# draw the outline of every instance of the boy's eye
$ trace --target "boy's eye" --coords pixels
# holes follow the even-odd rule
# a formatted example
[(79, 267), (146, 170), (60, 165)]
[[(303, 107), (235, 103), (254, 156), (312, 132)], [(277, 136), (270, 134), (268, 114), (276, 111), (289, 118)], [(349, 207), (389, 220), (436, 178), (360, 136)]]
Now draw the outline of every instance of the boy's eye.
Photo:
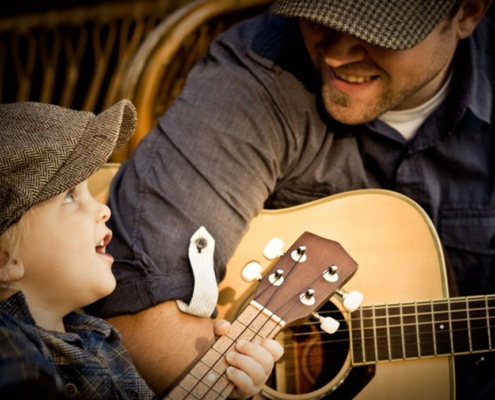
[(73, 188), (66, 193), (64, 200), (64, 204), (67, 203), (72, 203), (76, 201), (76, 196), (75, 191)]

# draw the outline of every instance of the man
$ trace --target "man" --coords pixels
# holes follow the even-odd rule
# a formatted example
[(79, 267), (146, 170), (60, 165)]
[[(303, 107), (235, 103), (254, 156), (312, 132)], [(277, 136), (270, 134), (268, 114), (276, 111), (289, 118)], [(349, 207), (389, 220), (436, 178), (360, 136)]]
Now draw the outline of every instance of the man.
[[(211, 330), (211, 321), (180, 313), (172, 300), (191, 301), (194, 278), (187, 260), (188, 239), (199, 226), (205, 226), (216, 240), (215, 264), (217, 281), (223, 278), (225, 265), (253, 217), (263, 208), (283, 208), (345, 191), (362, 188), (384, 188), (402, 192), (416, 201), (426, 210), (438, 230), (462, 294), (495, 293), (495, 232), (494, 105), (494, 25), (483, 18), (491, 0), (325, 0), (278, 1), (270, 12), (225, 32), (212, 46), (208, 55), (192, 72), (180, 97), (143, 141), (130, 162), (123, 166), (113, 186), (110, 204), (115, 235), (111, 252), (117, 254), (115, 271), (120, 283), (100, 312), (122, 331), (125, 342), (145, 379), (158, 382), (166, 375), (164, 364), (179, 363), (183, 347), (172, 354), (164, 350), (172, 332), (166, 322), (178, 313), (180, 320), (200, 337)], [(461, 375), (479, 389), (483, 385), (467, 372)], [(183, 348), (194, 349), (201, 344), (190, 341)], [(164, 343), (147, 348), (158, 336)], [(183, 360), (197, 356), (192, 351)], [(171, 231), (168, 226), (182, 227)]]

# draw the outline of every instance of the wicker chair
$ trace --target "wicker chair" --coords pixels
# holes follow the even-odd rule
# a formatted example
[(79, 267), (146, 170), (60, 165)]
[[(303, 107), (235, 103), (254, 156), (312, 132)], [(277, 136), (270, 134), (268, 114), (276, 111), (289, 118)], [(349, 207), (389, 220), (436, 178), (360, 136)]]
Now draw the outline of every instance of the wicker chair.
[(123, 74), (138, 47), (156, 25), (169, 13), (192, 0), (130, 0), (114, 2), (110, 0), (97, 5), (73, 7), (5, 17), (0, 17), (0, 103), (23, 101), (38, 101), (61, 105), (66, 107), (91, 111), (98, 113), (118, 100), (118, 90)]
[(120, 152), (114, 161), (122, 161), (128, 158), (144, 135), (156, 124), (158, 117), (166, 111), (183, 87), (187, 75), (195, 63), (206, 54), (207, 49), (214, 37), (237, 22), (259, 13), (268, 7), (272, 0), (200, 0), (189, 3), (178, 9), (159, 24), (148, 36), (137, 51), (122, 80), (121, 85), (120, 97), (131, 99), (136, 106), (138, 114), (138, 126), (136, 132), (127, 147)]

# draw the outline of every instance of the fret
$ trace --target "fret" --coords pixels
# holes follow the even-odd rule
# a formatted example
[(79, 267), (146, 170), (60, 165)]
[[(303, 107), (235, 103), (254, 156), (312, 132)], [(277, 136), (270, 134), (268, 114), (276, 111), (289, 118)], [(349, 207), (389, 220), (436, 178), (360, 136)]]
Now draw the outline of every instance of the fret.
[(389, 312), (388, 317), (390, 334), (391, 350), (391, 359), (403, 359), (404, 357), (403, 345), (402, 324), (401, 312), (400, 305), (391, 305), (389, 308)]
[(495, 338), (495, 296), (477, 296), (472, 297), (425, 301), (411, 303), (386, 305), (375, 305), (363, 307), (351, 314), (350, 328), (351, 340), (351, 347), (354, 365), (409, 358), (419, 358), (443, 355), (456, 355), (493, 350), (493, 342)]
[(188, 395), (189, 394), (186, 390), (179, 386), (176, 386), (173, 390), (169, 392), (169, 393), (166, 397), (167, 399), (180, 400), (185, 399)]
[(374, 307), (375, 321), (375, 348), (377, 349), (376, 353), (377, 357), (377, 361), (390, 360), (388, 329), (387, 310), (387, 306), (378, 306)]
[(263, 338), (270, 337), (274, 337), (281, 329), (280, 321), (275, 321), (270, 318), (271, 314), (265, 310), (261, 310), (257, 307), (250, 304), (231, 325), (229, 333), (220, 337), (201, 359), (180, 382), (174, 389), (169, 392), (167, 398), (175, 400), (185, 400), (204, 399), (211, 400), (227, 398), (235, 387), (225, 375), (228, 364), (225, 359), (226, 354), (234, 350), (234, 346), (237, 341), (244, 339), (250, 341), (257, 335)]
[(388, 348), (389, 360), (392, 360), (392, 349), (390, 337), (390, 333), (389, 314), (389, 309), (388, 305), (385, 306), (386, 314), (386, 318), (387, 336), (387, 344)]
[(416, 319), (416, 309), (414, 304), (410, 303), (411, 304), (403, 304), (402, 307), (403, 333), (403, 339), (404, 353), (407, 358), (417, 358), (419, 353), (418, 347), (417, 338), (418, 333), (416, 327), (417, 324)]
[(419, 354), (424, 357), (436, 355), (435, 339), (434, 336), (434, 324), (432, 312), (432, 307), (431, 302), (421, 302), (417, 304), (417, 312), (418, 332), (420, 347)]
[(420, 334), (419, 319), (417, 303), (415, 301), (414, 306), (414, 310), (416, 317), (416, 326), (415, 324), (416, 331), (416, 344), (418, 352), (418, 357), (421, 358), (422, 356), (421, 348), (420, 343)]
[(471, 340), (469, 332), (470, 328), (469, 321), (469, 316), (467, 310), (467, 299), (462, 298), (460, 299), (452, 299), (448, 301), (450, 312), (451, 340), (453, 344), (452, 352), (461, 353), (471, 352)]
[[(183, 379), (179, 385), (180, 388), (184, 389), (187, 393), (192, 395), (199, 399), (203, 398), (213, 387), (213, 385), (209, 384), (208, 379), (211, 375), (211, 380), (216, 382), (220, 376), (215, 372), (211, 372), (213, 373), (208, 374), (204, 381), (204, 382), (189, 374)], [(218, 392), (215, 387), (214, 391), (218, 394)]]
[(376, 312), (375, 307), (376, 306), (372, 305), (371, 310), (372, 316), (371, 321), (372, 319), (372, 323), (373, 343), (374, 341), (373, 346), (375, 357), (375, 361), (378, 361), (379, 357), (378, 353), (379, 349), (377, 341), (377, 337), (376, 320)]
[(488, 320), (489, 332), (489, 348), (492, 349), (494, 348), (495, 334), (495, 298), (491, 296), (489, 298), (487, 295), (486, 302), (486, 312)]
[(450, 324), (449, 305), (445, 302), (433, 301), (432, 303), (434, 327), (435, 349), (435, 355), (447, 354), (451, 354), (453, 349), (452, 350), (452, 345), (450, 328), (451, 328)]
[(363, 320), (362, 327), (363, 334), (364, 353), (364, 362), (375, 362), (377, 358), (376, 357), (376, 353), (374, 329), (374, 317), (372, 308), (369, 307), (362, 309)]
[(490, 323), (487, 317), (486, 302), (486, 297), (474, 297), (467, 299), (467, 306), (470, 326), (471, 340), (472, 345), (470, 350), (475, 352), (477, 351), (486, 350), (491, 348), (490, 341)]
[(405, 347), (404, 338), (405, 340), (404, 327), (404, 323), (402, 310), (402, 306), (400, 304), (400, 329), (401, 338), (402, 352), (403, 358), (406, 358)]
[(362, 318), (362, 308), (360, 308), (350, 314), (350, 333), (351, 347), (352, 357), (354, 365), (361, 364), (364, 362), (365, 356), (363, 341)]

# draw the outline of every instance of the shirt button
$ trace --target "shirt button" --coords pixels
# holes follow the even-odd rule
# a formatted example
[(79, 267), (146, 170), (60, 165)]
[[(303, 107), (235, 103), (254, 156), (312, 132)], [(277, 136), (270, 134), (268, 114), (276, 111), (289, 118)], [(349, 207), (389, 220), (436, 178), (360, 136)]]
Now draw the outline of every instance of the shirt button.
[(72, 383), (68, 383), (65, 387), (65, 394), (69, 397), (74, 397), (77, 395), (78, 391), (76, 386)]
[(204, 237), (200, 237), (196, 239), (195, 243), (199, 253), (201, 253), (201, 250), (205, 248), (206, 247), (208, 243), (206, 239)]
[(133, 399), (139, 399), (139, 393), (137, 391), (133, 390), (128, 390), (127, 392), (130, 398)]

